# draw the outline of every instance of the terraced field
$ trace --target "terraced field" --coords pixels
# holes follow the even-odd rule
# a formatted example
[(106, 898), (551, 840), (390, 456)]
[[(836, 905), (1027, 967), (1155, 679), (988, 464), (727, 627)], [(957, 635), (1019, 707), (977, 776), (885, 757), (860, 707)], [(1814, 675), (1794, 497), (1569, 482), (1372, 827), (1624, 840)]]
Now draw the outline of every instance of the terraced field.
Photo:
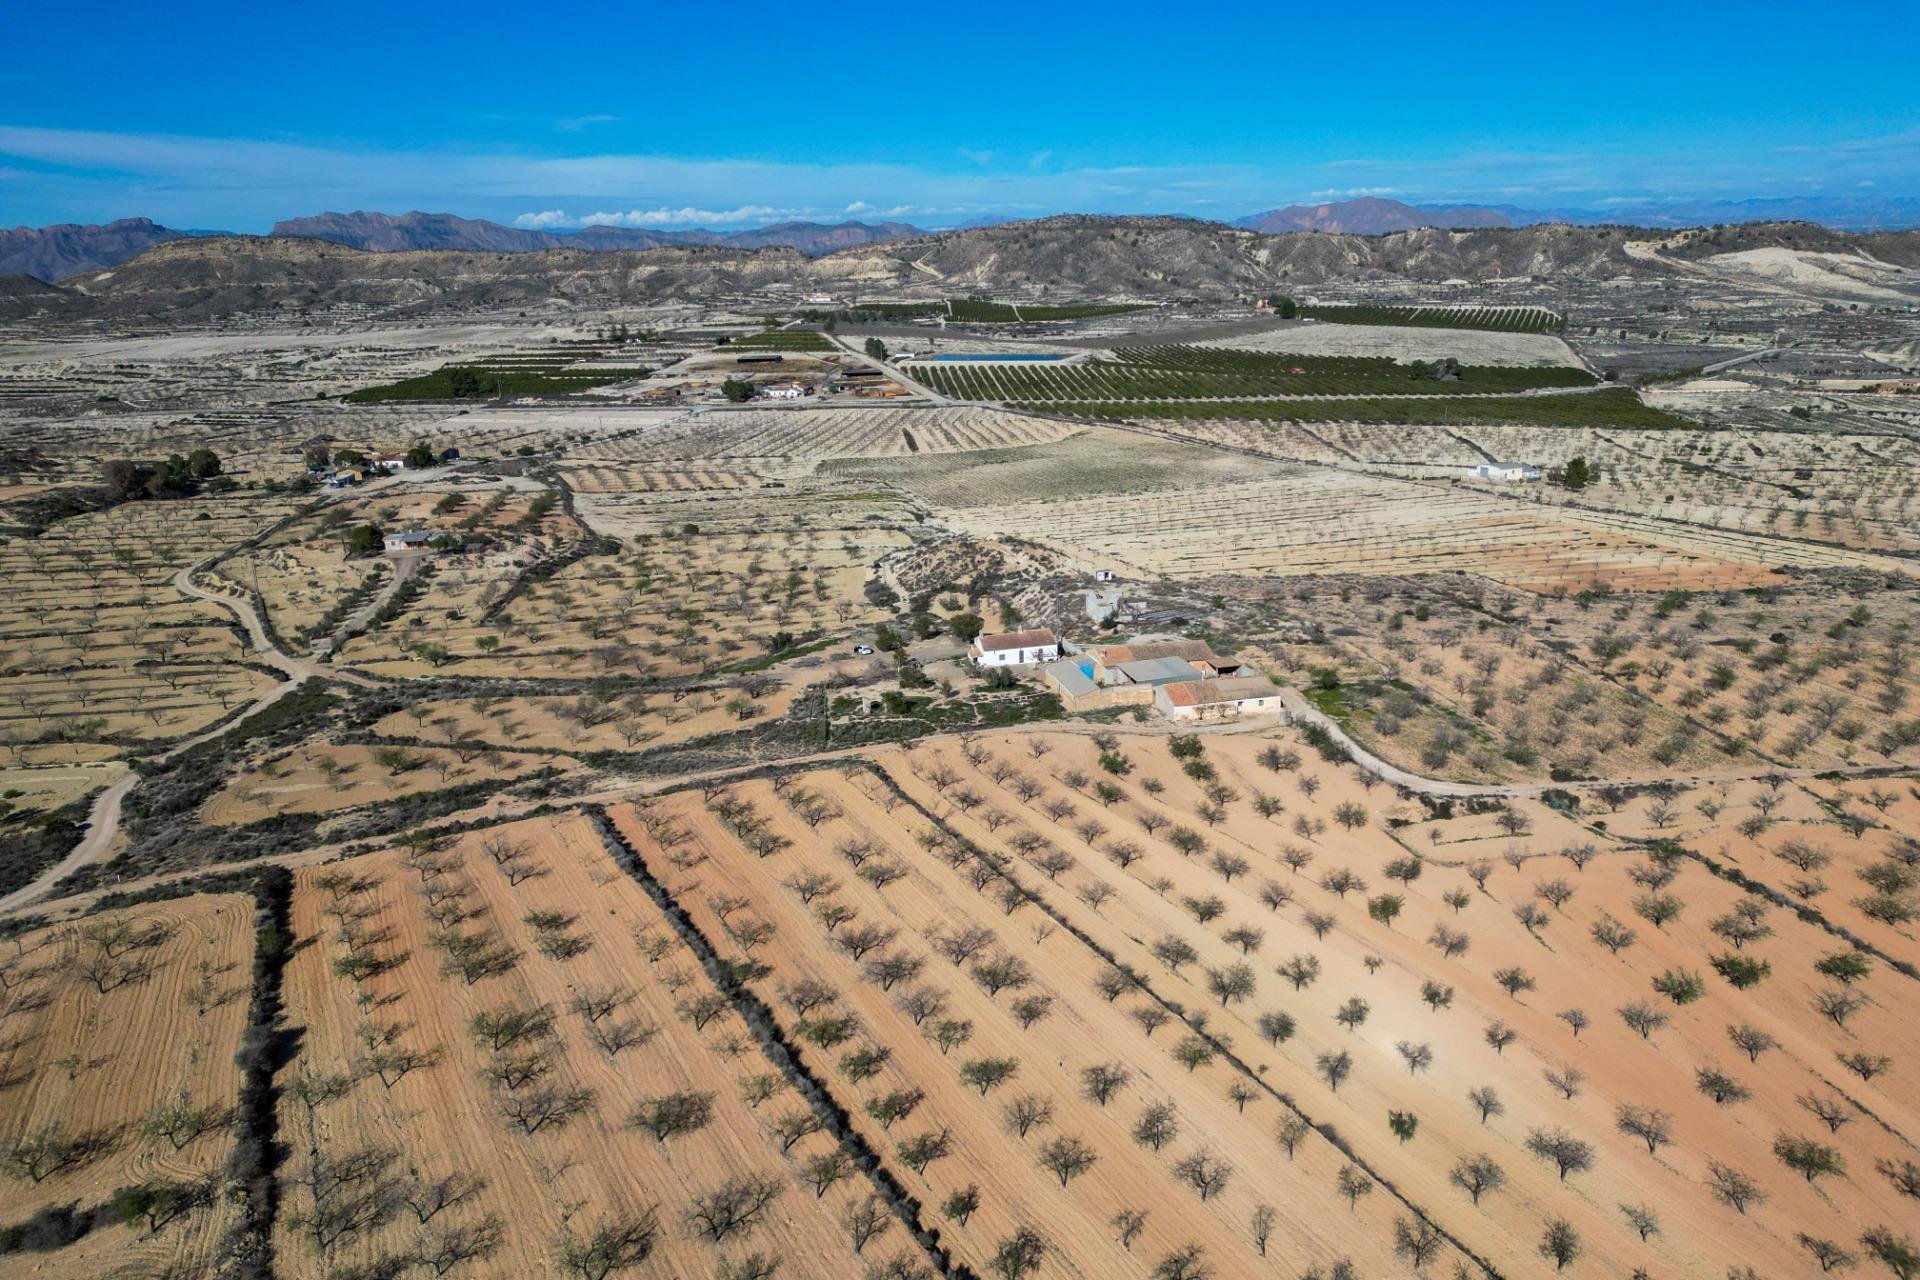
[(287, 499), (229, 496), (131, 504), (69, 519), (37, 539), (0, 538), (0, 573), (12, 587), (16, 605), (0, 622), (0, 730), (19, 759), (39, 763), (99, 758), (140, 742), (179, 738), (210, 724), (277, 680), (252, 666), (225, 610), (183, 598), (170, 581), (177, 571), (262, 531), (293, 509)]
[(1307, 471), (1218, 489), (1192, 490), (1151, 503), (1119, 495), (1068, 497), (1010, 505), (954, 507), (948, 522), (979, 536), (1010, 528), (1041, 529), (1040, 539), (1091, 565), (1119, 563), (1142, 575), (1283, 574), (1467, 572), (1531, 591), (1579, 590), (1601, 580), (1619, 589), (1653, 590), (1777, 582), (1776, 565), (1826, 566), (1858, 563), (1854, 553), (1750, 538), (1730, 532), (1682, 529), (1626, 514), (1517, 506), (1471, 490), (1414, 485), (1350, 474)]
[(995, 410), (968, 408), (824, 408), (803, 413), (762, 410), (719, 411), (681, 416), (670, 422), (620, 437), (587, 442), (567, 451), (572, 461), (649, 464), (679, 470), (707, 468), (745, 472), (779, 478), (806, 474), (822, 459), (870, 457), (905, 457), (1014, 447), (1059, 441), (1077, 432), (1073, 425)]
[(1362, 397), (1297, 400), (1152, 400), (1056, 401), (1012, 405), (1091, 419), (1198, 420), (1236, 419), (1265, 422), (1347, 422), (1377, 424), (1457, 425), (1528, 424), (1548, 426), (1696, 430), (1696, 422), (1645, 404), (1632, 390), (1608, 387), (1587, 393), (1493, 396)]
[(1549, 308), (1532, 306), (1482, 306), (1334, 304), (1301, 306), (1298, 311), (1302, 317), (1348, 324), (1409, 326), (1431, 328), (1468, 329), (1515, 333), (1546, 333), (1559, 331), (1565, 324), (1565, 317)]
[(1122, 495), (1143, 495), (1208, 483), (1235, 488), (1285, 470), (1181, 443), (1157, 441), (1096, 427), (1055, 443), (925, 456), (835, 460), (822, 465), (820, 475), (895, 486), (936, 507), (953, 509), (1104, 494), (1123, 504), (1130, 500)]

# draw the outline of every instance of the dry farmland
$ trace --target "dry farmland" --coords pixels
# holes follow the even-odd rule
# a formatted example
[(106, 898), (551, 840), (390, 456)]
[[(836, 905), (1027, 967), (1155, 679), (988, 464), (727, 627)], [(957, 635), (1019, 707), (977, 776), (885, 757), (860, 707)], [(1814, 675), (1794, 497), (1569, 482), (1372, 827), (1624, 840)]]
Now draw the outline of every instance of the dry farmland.
[[(1598, 581), (1635, 592), (1759, 585), (1777, 581), (1776, 565), (1823, 567), (1857, 563), (1857, 557), (1826, 548), (1761, 540), (1729, 532), (1673, 527), (1632, 515), (1530, 507), (1462, 488), (1418, 486), (1391, 480), (1316, 470), (1228, 487), (1160, 493), (1150, 505), (1125, 497), (1104, 496), (956, 508), (948, 522), (977, 536), (1005, 528), (1044, 529), (1044, 541), (1085, 564), (1122, 564), (1141, 577), (1241, 574), (1296, 576), (1347, 573), (1473, 573), (1529, 592), (1578, 591)], [(968, 482), (987, 490), (992, 482), (983, 477)]]
[[(328, 302), (286, 326), (13, 339), (0, 357), (0, 560), (16, 597), (0, 645), (0, 1274), (123, 1280), (521, 1280), (1379, 1280), (1384, 1277), (1765, 1280), (1911, 1272), (1916, 1219), (1920, 1008), (1920, 591), (1914, 410), (1860, 390), (1916, 350), (1901, 318), (1816, 304), (1705, 266), (1689, 285), (1514, 279), (1413, 294), (1334, 283), (1315, 299), (1357, 317), (1565, 328), (1538, 333), (1280, 319), (1244, 301), (969, 300), (937, 331), (879, 312), (817, 334), (785, 288), (592, 312), (586, 301), (424, 320)], [(1181, 640), (1195, 663), (1270, 681), (1287, 714), (1170, 724), (1140, 688), (1085, 691), (1072, 672), (969, 662), (981, 635), (1043, 628), (1068, 652)], [(898, 350), (1063, 356), (1061, 363), (897, 368), (899, 404), (839, 393), (727, 404), (719, 384), (848, 370), (869, 333)], [(541, 374), (585, 350), (658, 376), (586, 388)], [(996, 407), (1039, 387), (1108, 398), (1098, 420)], [(1540, 480), (1497, 485), (1465, 474), (1489, 461), (1538, 465)], [(350, 483), (337, 469), (412, 452), (415, 464)], [(1180, 672), (1111, 658), (1106, 679), (1147, 683)], [(448, 367), (514, 374), (478, 390)], [(743, 367), (727, 341), (787, 359)]]
[(17, 762), (41, 764), (103, 758), (133, 745), (184, 737), (211, 724), (276, 682), (271, 674), (253, 665), (225, 610), (183, 598), (171, 582), (177, 572), (256, 534), (289, 512), (289, 504), (272, 500), (221, 500), (125, 507), (70, 519), (35, 539), (0, 540), (0, 568), (21, 602), (0, 624), (0, 707), (8, 748)]
[(1555, 598), (1439, 586), (1421, 580), (1366, 580), (1301, 591), (1296, 598), (1343, 635), (1331, 651), (1300, 645), (1280, 652), (1290, 664), (1336, 658), (1342, 682), (1329, 704), (1361, 740), (1392, 758), (1416, 759), (1429, 774), (1494, 781), (1561, 776), (1633, 779), (1728, 769), (1871, 767), (1913, 762), (1916, 743), (1905, 729), (1917, 693), (1909, 657), (1915, 604), (1912, 592), (1864, 575), (1821, 587), (1650, 596), (1604, 593)]
[(457, 564), (435, 573), (431, 588), (407, 614), (343, 646), (339, 660), (384, 673), (418, 672), (432, 665), (450, 671), (501, 674), (626, 672), (684, 674), (764, 655), (780, 632), (790, 636), (876, 617), (858, 593), (872, 560), (905, 543), (889, 529), (855, 529), (730, 534), (682, 533), (659, 539), (637, 538), (617, 555), (594, 555), (573, 561), (509, 598), (497, 589), (498, 578)]
[(124, 1188), (152, 1188), (155, 1195), (126, 1222), (95, 1231), (32, 1274), (76, 1277), (207, 1274), (218, 1245), (239, 1214), (224, 1182), (241, 1082), (235, 1055), (247, 1017), (253, 905), (245, 896), (206, 895), (89, 917), (85, 922), (18, 934), (7, 944), (0, 1022), (0, 1146), (9, 1156), (0, 1190), (0, 1217), (10, 1224), (62, 1204), (91, 1208)]
[[(437, 850), (356, 860), (302, 875), (294, 897), (294, 934), (311, 942), (288, 967), (288, 1014), (307, 1029), (279, 1117), (293, 1151), (282, 1180), (290, 1211), (277, 1246), (286, 1273), (319, 1275), (392, 1256), (461, 1256), (460, 1274), (512, 1277), (556, 1272), (563, 1252), (601, 1246), (661, 1274), (709, 1274), (754, 1256), (792, 1259), (793, 1274), (848, 1275), (858, 1266), (845, 1221), (869, 1210), (873, 1188), (850, 1168), (816, 1191), (800, 1177), (814, 1158), (832, 1156), (834, 1139), (799, 1123), (812, 1114), (770, 1063), (645, 892), (614, 864), (588, 822), (578, 816), (499, 831)], [(880, 1208), (864, 1253), (875, 1260), (909, 1246), (903, 1230)]]
[[(1686, 862), (1661, 865), (1622, 848), (1596, 854), (1583, 828), (1528, 806), (1528, 838), (1418, 819), (1395, 836), (1369, 819), (1394, 797), (1255, 738), (1213, 739), (1183, 771), (1160, 738), (1114, 742), (1125, 773), (1103, 774), (1090, 739), (997, 737), (881, 758), (874, 767), (732, 788), (616, 814), (620, 827), (712, 937), (728, 940), (771, 970), (758, 986), (869, 1134), (936, 1202), (976, 1186), (982, 1206), (948, 1241), (979, 1267), (1009, 1233), (1038, 1222), (1066, 1275), (1112, 1274), (1194, 1246), (1221, 1271), (1300, 1270), (1347, 1255), (1363, 1270), (1392, 1268), (1398, 1221), (1439, 1227), (1431, 1257), (1467, 1251), (1505, 1272), (1530, 1267), (1544, 1217), (1566, 1220), (1595, 1262), (1708, 1275), (1730, 1258), (1799, 1256), (1798, 1230), (1843, 1240), (1903, 1214), (1897, 1182), (1867, 1169), (1899, 1171), (1910, 1126), (1898, 1028), (1912, 979), (1877, 964), (1837, 1024), (1812, 961), (1836, 940)], [(1780, 1133), (1824, 1147), (1827, 1101), (1844, 1130), (1848, 1182), (1817, 1185), (1782, 1166)], [(1763, 962), (1770, 976), (1733, 985), (1706, 965), (1716, 955)], [(955, 1138), (919, 1173), (917, 1136), (931, 1129)], [(1650, 895), (1682, 904), (1660, 927), (1640, 918)], [(1260, 1263), (1255, 1223), (1273, 1209), (1272, 1263)], [(1668, 1225), (1643, 1241), (1622, 1204)], [(1145, 1212), (1130, 1260), (1116, 1224)], [(1729, 1026), (1761, 1045), (1755, 1062), (1727, 1039)], [(867, 1075), (865, 1046), (890, 1050), (879, 1074)], [(1321, 1128), (1288, 1138), (1295, 1109)], [(1476, 1206), (1459, 1176), (1491, 1189)]]

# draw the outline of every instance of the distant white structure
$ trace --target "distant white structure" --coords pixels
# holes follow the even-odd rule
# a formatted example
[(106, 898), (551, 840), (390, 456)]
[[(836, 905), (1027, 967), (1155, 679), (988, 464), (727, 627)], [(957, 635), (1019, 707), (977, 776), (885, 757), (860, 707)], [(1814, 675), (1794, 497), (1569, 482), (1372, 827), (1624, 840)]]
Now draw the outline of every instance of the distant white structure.
[(1466, 479), (1499, 482), (1539, 481), (1542, 477), (1542, 471), (1537, 465), (1494, 462), (1477, 464), (1466, 469)]
[(1059, 639), (1051, 630), (1043, 628), (1009, 633), (984, 633), (970, 646), (969, 655), (975, 665), (983, 667), (1008, 667), (1055, 661), (1061, 656)]
[(769, 386), (763, 389), (763, 394), (767, 397), (773, 399), (800, 399), (808, 393), (807, 389), (804, 385), (797, 383), (783, 383)]
[(384, 549), (388, 552), (403, 552), (426, 548), (437, 534), (429, 531), (411, 530), (389, 533), (384, 536)]

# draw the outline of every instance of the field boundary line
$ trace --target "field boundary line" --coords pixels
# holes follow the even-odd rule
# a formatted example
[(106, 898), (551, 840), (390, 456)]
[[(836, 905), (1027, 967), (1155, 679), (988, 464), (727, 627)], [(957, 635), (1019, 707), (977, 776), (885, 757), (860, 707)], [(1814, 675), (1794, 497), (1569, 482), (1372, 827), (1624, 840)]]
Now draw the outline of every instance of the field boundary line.
[(677, 935), (694, 953), (710, 980), (743, 1020), (759, 1044), (762, 1054), (792, 1085), (844, 1150), (850, 1150), (855, 1162), (939, 1274), (952, 1280), (980, 1280), (968, 1265), (955, 1262), (940, 1241), (939, 1230), (921, 1223), (922, 1207), (917, 1197), (896, 1179), (827, 1086), (813, 1075), (786, 1039), (768, 1005), (743, 982), (679, 902), (611, 820), (603, 804), (591, 803), (580, 806), (612, 860), (648, 894)]
[(1040, 895), (1019, 882), (1011, 873), (1010, 860), (987, 850), (969, 840), (903, 788), (881, 764), (867, 760), (867, 767), (882, 784), (961, 848), (995, 867), (1031, 904), (1100, 959), (1126, 975), (1134, 987), (1208, 1044), (1239, 1074), (1283, 1106), (1382, 1187), (1418, 1221), (1431, 1225), (1457, 1252), (1477, 1265), (1485, 1277), (1501, 1277), (1501, 1271), (1418, 1205), (1392, 1181), (1356, 1153), (1330, 1122), (1315, 1121), (1294, 1099), (1251, 1068), (1232, 1048), (1205, 1030), (1193, 1026), (1183, 1006), (1160, 995), (1145, 977), (1119, 962), (1111, 952)]

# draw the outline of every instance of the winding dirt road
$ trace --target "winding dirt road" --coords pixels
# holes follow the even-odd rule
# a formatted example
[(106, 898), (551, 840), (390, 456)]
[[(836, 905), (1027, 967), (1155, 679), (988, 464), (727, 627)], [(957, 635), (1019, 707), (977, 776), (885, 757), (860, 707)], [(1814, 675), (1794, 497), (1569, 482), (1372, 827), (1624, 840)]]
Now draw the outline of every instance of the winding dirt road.
[[(1280, 698), (1294, 722), (1317, 725), (1348, 750), (1353, 763), (1405, 792), (1442, 797), (1508, 799), (1537, 798), (1551, 790), (1582, 792), (1609, 786), (1636, 786), (1668, 781), (1687, 786), (1718, 784), (1772, 776), (1799, 779), (1820, 775), (1858, 776), (1886, 771), (1884, 766), (1848, 766), (1820, 769), (1768, 765), (1688, 775), (1655, 775), (1560, 783), (1484, 784), (1426, 777), (1387, 762), (1351, 738), (1336, 721), (1322, 713), (1295, 690), (1282, 687)], [(273, 645), (252, 600), (200, 586), (194, 576), (214, 561), (208, 560), (179, 571), (173, 585), (186, 596), (215, 603), (234, 612), (249, 637), (253, 653), (288, 677), (260, 696), (236, 716), (174, 745), (154, 760), (164, 761), (222, 734), (235, 723), (274, 704), (311, 679), (332, 680), (370, 689), (379, 683), (361, 675), (288, 654)], [(83, 867), (107, 859), (119, 838), (122, 802), (140, 779), (130, 768), (94, 798), (86, 835), (67, 857), (0, 901), (0, 915), (40, 901), (62, 878)], [(568, 798), (568, 806), (590, 799), (606, 803), (667, 786), (750, 771), (772, 761), (717, 769), (664, 780), (636, 780), (599, 789), (589, 796)], [(1210, 734), (1266, 733), (1279, 725), (1276, 717), (1258, 717), (1221, 725), (1185, 726), (1166, 724), (1129, 728), (1131, 737), (1192, 731)], [(1067, 722), (1027, 726), (1023, 732), (1091, 735), (1105, 726)], [(860, 756), (867, 748), (855, 747), (816, 753), (780, 763), (824, 764)], [(297, 863), (328, 855), (324, 849), (262, 860)], [(516, 809), (530, 810), (549, 801), (529, 802), (504, 808), (501, 817)], [(156, 881), (194, 872), (153, 877)]]
[[(225, 717), (208, 729), (178, 742), (151, 760), (162, 763), (223, 734), (234, 725), (287, 697), (309, 679), (336, 680), (361, 687), (377, 687), (375, 682), (352, 672), (339, 670), (285, 653), (272, 643), (253, 601), (200, 586), (194, 577), (214, 561), (210, 559), (185, 568), (175, 575), (172, 585), (186, 596), (220, 605), (234, 613), (249, 639), (251, 653), (287, 676), (230, 717)], [(0, 899), (0, 914), (20, 909), (40, 899), (63, 878), (81, 868), (107, 859), (118, 841), (123, 800), (138, 783), (140, 774), (122, 765), (124, 771), (96, 796), (89, 812), (86, 834), (70, 853), (27, 884)]]

